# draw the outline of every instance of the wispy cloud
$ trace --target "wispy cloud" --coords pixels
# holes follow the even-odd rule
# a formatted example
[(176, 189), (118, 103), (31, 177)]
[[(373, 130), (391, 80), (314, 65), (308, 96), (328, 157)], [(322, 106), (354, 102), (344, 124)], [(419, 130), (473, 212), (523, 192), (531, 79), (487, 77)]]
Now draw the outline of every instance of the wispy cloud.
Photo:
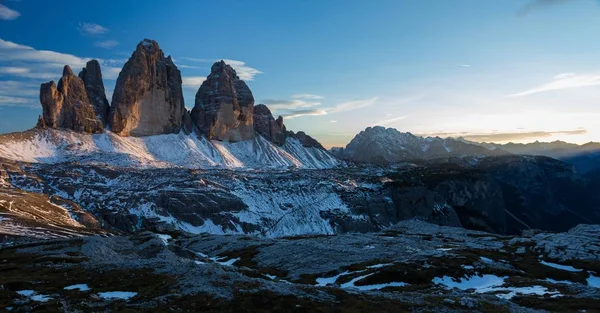
[(517, 12), (518, 15), (526, 15), (553, 5), (562, 4), (570, 2), (572, 2), (575, 0), (530, 0), (530, 1), (521, 7)]
[(261, 74), (263, 73), (260, 70), (247, 66), (245, 62), (242, 61), (225, 59), (224, 61), (232, 67), (236, 72), (240, 79), (247, 81), (252, 81), (256, 75)]
[(373, 104), (377, 101), (378, 97), (376, 97), (364, 100), (360, 100), (345, 102), (338, 104), (335, 106), (327, 110), (329, 114), (330, 113), (336, 113), (350, 111), (355, 110), (369, 106)]
[(219, 60), (211, 59), (198, 58), (186, 57), (178, 57), (177, 60), (183, 60), (192, 62), (203, 63), (212, 63), (217, 61)]
[(463, 64), (459, 63), (458, 65), (457, 63), (457, 66), (466, 68), (470, 68), (473, 66), (468, 64)]
[[(223, 59), (226, 63), (230, 65), (236, 72), (240, 79), (247, 81), (252, 81), (256, 75), (264, 73), (263, 72), (255, 68), (249, 66), (243, 61), (228, 59)], [(197, 58), (187, 57), (178, 57), (177, 60), (182, 60), (190, 62), (203, 63), (212, 63), (222, 60), (220, 59)], [(196, 67), (190, 66), (180, 66), (183, 68), (194, 68)]]
[(14, 20), (21, 16), (21, 14), (17, 11), (13, 10), (9, 8), (4, 5), (0, 4), (0, 20)]
[(35, 108), (39, 108), (39, 85), (21, 81), (3, 80), (0, 84), (0, 106), (15, 106)]
[(98, 24), (82, 22), (81, 24), (80, 22), (77, 28), (82, 34), (87, 35), (98, 35), (107, 33), (110, 30)]
[(292, 95), (292, 98), (297, 99), (307, 99), (312, 100), (323, 99), (324, 97), (319, 95), (311, 94), (296, 94)]
[(0, 39), (0, 60), (5, 61), (41, 62), (51, 63), (66, 64), (79, 67), (84, 66), (89, 59), (90, 58), (81, 58), (70, 54), (66, 54), (47, 50), (37, 50), (32, 47), (18, 44)]
[(291, 119), (303, 116), (315, 116), (326, 115), (329, 113), (325, 110), (321, 109), (312, 109), (310, 110), (298, 110), (288, 114), (284, 116), (285, 118), (290, 119)]
[(106, 49), (111, 49), (115, 47), (119, 44), (119, 42), (114, 40), (107, 40), (103, 41), (98, 41), (94, 43), (94, 46)]
[(300, 109), (312, 108), (321, 105), (321, 102), (295, 99), (289, 100), (267, 99), (262, 101), (265, 104), (273, 111), (283, 111), (281, 110), (290, 111), (294, 111)]
[(7, 96), (30, 97), (37, 97), (39, 94), (39, 84), (28, 82), (23, 81), (3, 80), (0, 84), (0, 95)]
[(555, 76), (553, 80), (549, 82), (532, 88), (524, 91), (512, 94), (506, 95), (509, 97), (519, 97), (543, 92), (561, 90), (586, 87), (595, 86), (600, 85), (600, 75), (579, 75), (571, 73), (564, 73)]
[(34, 101), (30, 98), (17, 97), (13, 97), (0, 95), (0, 106), (9, 107), (19, 106), (22, 107), (33, 107), (37, 106)]
[(183, 87), (195, 90), (197, 90), (206, 79), (206, 77), (200, 76), (190, 76), (186, 77), (182, 78), (183, 83)]
[(550, 131), (540, 131), (518, 132), (503, 132), (481, 133), (471, 133), (467, 132), (455, 133), (447, 133), (449, 132), (441, 133), (427, 134), (424, 136), (452, 137), (454, 138), (461, 137), (467, 140), (477, 142), (508, 142), (513, 141), (536, 140), (551, 137), (555, 135), (583, 135), (589, 132), (585, 129), (576, 129), (574, 130)]
[[(62, 72), (61, 69), (64, 65), (69, 65), (75, 70), (84, 67), (87, 61), (91, 60), (91, 58), (77, 56), (69, 54), (46, 50), (37, 50), (32, 47), (4, 40), (0, 38), (0, 75), (26, 78), (33, 79), (52, 79), (59, 78)], [(103, 76), (106, 79), (116, 79), (123, 63), (123, 60), (106, 60), (98, 59), (102, 66)]]
[(407, 116), (399, 116), (401, 117), (397, 117), (376, 122), (371, 126), (385, 126), (393, 123), (400, 120), (407, 118)]
[(292, 95), (291, 100), (268, 99), (261, 101), (265, 104), (274, 112), (289, 119), (305, 116), (316, 116), (344, 112), (359, 109), (373, 104), (378, 98), (374, 98), (363, 100), (358, 100), (345, 102), (332, 106), (326, 107), (322, 107), (322, 102), (319, 100), (324, 98), (323, 97), (310, 94), (303, 94), (299, 98), (298, 95)]
[(28, 68), (16, 67), (0, 67), (0, 73), (5, 74), (22, 74), (30, 72)]

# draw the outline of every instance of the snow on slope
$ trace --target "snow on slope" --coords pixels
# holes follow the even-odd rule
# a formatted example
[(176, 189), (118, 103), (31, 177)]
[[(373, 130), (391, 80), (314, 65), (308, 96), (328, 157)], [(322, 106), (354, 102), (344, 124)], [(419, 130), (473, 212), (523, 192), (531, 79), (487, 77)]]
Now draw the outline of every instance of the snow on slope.
[(114, 166), (131, 167), (143, 167), (230, 168), (329, 168), (339, 165), (339, 161), (325, 151), (315, 148), (302, 146), (296, 139), (290, 138), (281, 148), (259, 136), (253, 140), (235, 143), (212, 141), (192, 135), (178, 134), (169, 134), (145, 137), (120, 137), (109, 132), (91, 135), (62, 130), (31, 130), (26, 132), (9, 134), (0, 136), (0, 157), (21, 161), (39, 163), (56, 163), (70, 161), (76, 161), (84, 163), (106, 163)]

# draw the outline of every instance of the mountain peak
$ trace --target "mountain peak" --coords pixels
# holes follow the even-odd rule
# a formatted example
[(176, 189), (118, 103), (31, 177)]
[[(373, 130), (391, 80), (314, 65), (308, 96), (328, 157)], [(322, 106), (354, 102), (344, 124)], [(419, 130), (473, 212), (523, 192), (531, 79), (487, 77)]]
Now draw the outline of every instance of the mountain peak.
[(204, 135), (211, 139), (234, 142), (248, 140), (254, 138), (253, 118), (254, 98), (250, 89), (242, 79), (241, 81), (232, 67), (221, 60), (212, 65), (210, 74), (200, 87), (197, 92), (195, 100), (195, 105), (191, 113), (193, 122)]
[(115, 87), (111, 105), (110, 122), (111, 130), (122, 136), (146, 136), (179, 132), (182, 126), (185, 109), (184, 104), (181, 73), (168, 57), (166, 59), (156, 40), (144, 39), (137, 46), (135, 51), (126, 63), (120, 73)]
[(158, 44), (155, 40), (147, 39), (147, 38), (143, 40), (137, 45), (136, 50), (143, 50), (148, 51), (152, 53), (160, 50), (160, 48)]
[(65, 65), (63, 69), (63, 73), (62, 75), (63, 77), (68, 76), (74, 76), (74, 73), (69, 65)]

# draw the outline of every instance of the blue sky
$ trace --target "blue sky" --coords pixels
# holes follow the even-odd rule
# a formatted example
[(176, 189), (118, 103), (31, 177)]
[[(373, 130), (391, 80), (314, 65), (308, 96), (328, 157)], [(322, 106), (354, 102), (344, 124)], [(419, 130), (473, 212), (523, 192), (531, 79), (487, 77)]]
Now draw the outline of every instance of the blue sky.
[(369, 126), (380, 125), (423, 135), (464, 136), (477, 141), (518, 142), (562, 140), (580, 143), (600, 140), (600, 42), (597, 38), (600, 28), (600, 3), (596, 0), (431, 0), (408, 1), (394, 0), (362, 1), (354, 0), (254, 1), (81, 1), (3, 0), (0, 4), (0, 133), (32, 128), (41, 112), (38, 97), (39, 83), (60, 78), (62, 64), (70, 64), (77, 71), (89, 57), (102, 60), (105, 84), (110, 96), (120, 69), (139, 41), (146, 37), (157, 40), (165, 52), (173, 56), (183, 75), (186, 106), (192, 108), (195, 92), (216, 59), (227, 59), (248, 83), (258, 103), (266, 103), (277, 114), (283, 115), (288, 129), (306, 131), (327, 146), (343, 146), (359, 131)]

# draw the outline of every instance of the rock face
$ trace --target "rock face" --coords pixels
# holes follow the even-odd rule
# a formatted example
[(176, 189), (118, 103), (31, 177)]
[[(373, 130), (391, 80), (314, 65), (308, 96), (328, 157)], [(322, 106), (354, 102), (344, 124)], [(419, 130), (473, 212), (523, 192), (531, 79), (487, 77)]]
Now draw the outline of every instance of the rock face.
[(38, 126), (44, 126), (54, 128), (65, 128), (81, 132), (93, 133), (102, 132), (104, 129), (104, 125), (101, 120), (97, 119), (93, 105), (90, 103), (83, 80), (75, 75), (69, 66), (64, 66), (63, 75), (59, 81), (58, 86), (52, 81), (41, 85), (40, 92), (40, 102), (43, 108), (43, 123), (38, 122)]
[(146, 136), (169, 133), (175, 133), (181, 130), (185, 110), (182, 89), (181, 73), (174, 64), (170, 56), (166, 58), (156, 41), (145, 39), (139, 44), (119, 75), (113, 96), (110, 117), (110, 126), (112, 131), (121, 136)]
[(78, 75), (83, 80), (89, 101), (93, 105), (97, 118), (101, 121), (103, 126), (107, 124), (109, 115), (110, 107), (109, 103), (106, 97), (100, 65), (97, 60), (90, 60)]
[(285, 143), (286, 133), (286, 129), (283, 123), (283, 117), (279, 116), (277, 120), (275, 120), (271, 112), (265, 104), (260, 104), (254, 107), (254, 112), (253, 116), (254, 122), (254, 129), (256, 133), (262, 136), (268, 140), (278, 145), (282, 145)]
[(248, 140), (254, 138), (255, 134), (253, 123), (254, 98), (250, 90), (244, 81), (240, 80), (234, 69), (223, 61), (218, 61), (211, 68), (211, 73), (203, 83), (196, 94), (195, 105), (191, 113), (193, 123), (197, 126), (201, 133), (210, 139), (233, 142)]

